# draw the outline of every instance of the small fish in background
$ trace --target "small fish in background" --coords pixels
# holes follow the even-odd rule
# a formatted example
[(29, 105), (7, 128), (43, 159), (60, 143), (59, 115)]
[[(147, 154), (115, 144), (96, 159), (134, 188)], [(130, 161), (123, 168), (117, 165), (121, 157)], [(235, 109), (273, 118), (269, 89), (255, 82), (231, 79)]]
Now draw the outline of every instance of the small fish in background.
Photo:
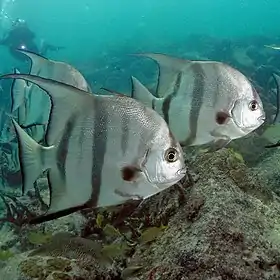
[(214, 151), (225, 146), (232, 140), (245, 136), (262, 125), (265, 119), (265, 115), (262, 102), (256, 90), (245, 76), (235, 69), (223, 63), (212, 61), (191, 61), (168, 56), (166, 55), (149, 53), (137, 55), (155, 60), (159, 68), (158, 82), (157, 89), (154, 95), (134, 77), (132, 77), (132, 92), (131, 96), (157, 111), (160, 115), (164, 117), (176, 139), (184, 146), (206, 145), (209, 146), (209, 151)]
[[(29, 128), (26, 130), (37, 142), (43, 142), (48, 121), (51, 106), (49, 97), (38, 87), (32, 84), (28, 85), (24, 80), (14, 80), (12, 87), (12, 114), (17, 113), (18, 117), (17, 120), (20, 125), (25, 128)], [(91, 92), (91, 90), (83, 75), (76, 69), (67, 63), (51, 60), (31, 52), (23, 50), (17, 50), (30, 58), (31, 62), (30, 74), (63, 82), (83, 90)], [(19, 70), (15, 69), (15, 73), (19, 74)]]
[[(259, 135), (267, 140), (271, 143), (273, 143), (271, 145), (267, 145), (266, 148), (269, 148), (276, 147), (280, 146), (280, 140), (279, 142), (280, 136), (280, 76), (275, 73), (272, 73), (270, 81), (271, 80), (273, 80), (275, 84), (276, 88), (275, 92), (273, 92), (275, 96), (275, 104), (269, 104), (272, 109), (267, 113), (268, 118), (267, 116), (266, 124), (263, 128), (263, 130), (259, 132)], [(272, 90), (268, 93), (271, 94)]]
[(32, 225), (67, 215), (85, 208), (103, 207), (121, 204), (132, 199), (145, 199), (175, 184), (186, 175), (186, 168), (181, 147), (171, 133), (166, 123), (159, 114), (132, 98), (123, 96), (99, 96), (60, 82), (32, 75), (16, 74), (10, 74), (1, 77), (4, 78), (23, 79), (36, 85), (43, 89), (52, 100), (52, 104), (46, 137), (47, 147), (38, 144), (13, 120), (14, 125), (19, 140), (20, 162), (23, 175), (23, 194), (33, 187), (34, 183), (43, 171), (47, 170), (51, 196), (49, 209), (46, 214), (29, 221)]
[(264, 45), (264, 47), (270, 48), (276, 50), (280, 50), (280, 46), (274, 45)]

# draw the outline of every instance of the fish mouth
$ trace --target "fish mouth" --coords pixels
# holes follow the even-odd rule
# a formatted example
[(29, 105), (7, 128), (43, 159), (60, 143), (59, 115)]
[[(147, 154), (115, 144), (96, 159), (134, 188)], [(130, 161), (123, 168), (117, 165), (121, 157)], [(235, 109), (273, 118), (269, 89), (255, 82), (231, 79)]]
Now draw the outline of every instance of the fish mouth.
[(259, 117), (258, 120), (259, 121), (263, 123), (263, 121), (264, 123), (266, 119), (265, 115), (263, 115)]
[(177, 178), (177, 179), (170, 180), (166, 181), (163, 183), (159, 183), (158, 186), (160, 188), (165, 188), (169, 186), (175, 185), (178, 182), (185, 176), (186, 176), (187, 172), (187, 168), (185, 167), (183, 168), (182, 168), (176, 172)]
[(231, 116), (230, 117), (235, 125), (242, 131), (246, 133), (250, 132), (252, 129), (257, 128), (264, 123), (266, 119), (265, 115), (262, 115), (257, 118), (258, 124), (253, 125), (249, 126), (246, 127), (241, 124), (238, 123), (235, 119), (233, 115)]
[(177, 171), (176, 174), (177, 174), (181, 176), (182, 175), (183, 176), (187, 174), (187, 167), (183, 167), (183, 168)]
[(179, 181), (185, 176), (186, 176), (187, 172), (187, 167), (185, 167), (180, 169), (176, 172), (177, 178), (178, 179), (172, 179), (168, 180), (163, 183), (156, 183), (151, 180), (146, 169), (143, 169), (142, 171), (146, 178), (148, 182), (158, 190), (168, 188), (166, 187), (171, 186), (175, 184)]

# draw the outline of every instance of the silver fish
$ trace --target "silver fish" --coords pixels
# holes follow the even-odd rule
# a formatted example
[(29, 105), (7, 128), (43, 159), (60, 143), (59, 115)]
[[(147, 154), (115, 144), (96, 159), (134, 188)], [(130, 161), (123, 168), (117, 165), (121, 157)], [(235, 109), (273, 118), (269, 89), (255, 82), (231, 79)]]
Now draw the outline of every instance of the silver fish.
[(48, 176), (51, 196), (49, 209), (46, 215), (37, 218), (29, 223), (38, 223), (64, 216), (81, 209), (91, 207), (101, 207), (120, 204), (132, 199), (145, 199), (171, 186), (183, 178), (186, 173), (186, 168), (181, 147), (172, 135), (166, 123), (159, 114), (135, 100), (126, 96), (98, 96), (63, 83), (31, 75), (17, 74), (9, 74), (1, 78), (7, 78), (22, 79), (35, 84), (45, 91), (52, 100), (52, 107), (46, 137), (47, 147), (38, 144), (13, 120), (14, 125), (19, 139), (21, 169), (23, 173), (23, 193), (32, 188), (35, 181), (44, 170), (48, 170)]
[(134, 77), (132, 77), (132, 97), (140, 101), (144, 104), (156, 110), (160, 115), (164, 117), (176, 139), (184, 146), (190, 146), (207, 144), (212, 151), (216, 150), (225, 146), (233, 139), (242, 137), (253, 131), (257, 128), (264, 122), (265, 116), (262, 102), (258, 94), (249, 81), (244, 75), (235, 69), (223, 63), (212, 61), (190, 61), (159, 54), (141, 54), (138, 56), (144, 56), (152, 59), (157, 62), (159, 69), (159, 73), (157, 89), (154, 95)]
[[(33, 85), (29, 85), (23, 80), (19, 79), (15, 79), (12, 84), (11, 90), (12, 96), (12, 103), (11, 114), (15, 117), (17, 121), (34, 140), (38, 142), (43, 142), (44, 138), (45, 131), (47, 126), (47, 120), (45, 120), (45, 123), (41, 123), (42, 119), (42, 110), (38, 110), (35, 106), (32, 109), (31, 104), (31, 98), (30, 91)], [(19, 70), (15, 69), (15, 74), (20, 74)]]
[[(12, 91), (12, 113), (18, 112), (18, 116), (17, 120), (21, 126), (28, 127), (33, 127), (31, 136), (38, 141), (43, 141), (49, 116), (51, 105), (49, 97), (38, 87), (34, 84), (29, 85), (23, 80), (17, 80), (13, 82)], [(30, 74), (56, 80), (90, 92), (91, 90), (85, 79), (79, 71), (67, 63), (51, 60), (31, 52), (22, 50), (17, 50), (30, 58), (31, 64)], [(16, 68), (15, 73), (20, 73)], [(31, 92), (37, 92), (32, 95)], [(39, 127), (38, 124), (42, 124)]]

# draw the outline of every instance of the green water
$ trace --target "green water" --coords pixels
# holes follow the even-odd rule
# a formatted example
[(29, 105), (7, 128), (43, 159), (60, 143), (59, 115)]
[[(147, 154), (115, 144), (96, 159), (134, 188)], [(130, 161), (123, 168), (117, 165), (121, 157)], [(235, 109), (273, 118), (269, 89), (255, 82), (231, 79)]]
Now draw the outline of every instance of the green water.
[[(46, 1), (30, 0), (13, 1), (2, 0), (2, 6), (7, 11), (9, 19), (14, 19), (18, 17), (25, 19), (28, 23), (31, 29), (37, 33), (38, 37), (43, 38), (50, 42), (67, 47), (64, 51), (59, 53), (59, 58), (69, 60), (83, 59), (118, 46), (128, 45), (132, 48), (140, 45), (153, 44), (155, 51), (158, 42), (175, 42), (190, 33), (202, 33), (216, 36), (231, 37), (247, 36), (253, 34), (273, 35), (278, 36), (280, 21), (279, 13), (280, 5), (279, 0), (249, 0), (245, 1), (237, 0), (218, 0), (214, 1), (206, 0), (191, 0), (187, 1), (179, 0), (174, 1), (160, 0), (143, 0), (139, 1), (125, 0), (106, 0), (98, 1), (82, 0), (78, 1), (68, 0), (50, 0)], [(8, 26), (8, 20), (2, 17), (2, 28), (1, 33), (5, 31), (3, 27)], [(7, 51), (1, 49), (1, 54), (6, 53), (6, 59), (10, 58)]]

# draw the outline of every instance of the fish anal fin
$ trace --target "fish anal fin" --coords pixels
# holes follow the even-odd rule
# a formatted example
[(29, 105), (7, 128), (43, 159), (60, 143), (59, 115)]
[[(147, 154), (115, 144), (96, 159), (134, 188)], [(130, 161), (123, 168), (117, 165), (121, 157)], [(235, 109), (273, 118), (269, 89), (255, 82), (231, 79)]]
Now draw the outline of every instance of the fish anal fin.
[(42, 173), (47, 167), (49, 153), (48, 150), (52, 150), (52, 147), (44, 147), (40, 145), (29, 136), (19, 125), (16, 121), (12, 119), (13, 124), (17, 135), (19, 140), (19, 154), (20, 164), (22, 172), (23, 184), (22, 191), (24, 195), (29, 190), (33, 188), (35, 182)]

